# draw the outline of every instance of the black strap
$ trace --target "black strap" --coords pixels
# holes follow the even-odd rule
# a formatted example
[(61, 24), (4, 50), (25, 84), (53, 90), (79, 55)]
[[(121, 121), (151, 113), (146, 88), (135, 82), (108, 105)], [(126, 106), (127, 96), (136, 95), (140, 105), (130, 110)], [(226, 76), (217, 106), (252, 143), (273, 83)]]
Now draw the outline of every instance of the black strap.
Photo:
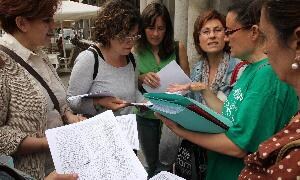
[(54, 105), (54, 108), (59, 112), (60, 112), (59, 103), (56, 97), (53, 92), (47, 84), (39, 74), (29, 65), (19, 56), (14, 52), (6, 47), (2, 45), (0, 45), (0, 49), (7, 54), (13, 59), (27, 70), (31, 75), (37, 79), (40, 83), (47, 91)]
[(93, 79), (93, 81), (96, 77), (98, 73), (98, 69), (99, 65), (98, 55), (96, 51), (92, 48), (89, 48), (86, 50), (91, 51), (94, 55), (95, 63), (94, 64)]
[(15, 171), (7, 166), (0, 164), (0, 172), (3, 171), (16, 180), (27, 180)]
[[(98, 55), (104, 60), (104, 57), (100, 49), (95, 45), (91, 45), (87, 50), (92, 52), (94, 55), (94, 59), (95, 59), (93, 75), (93, 80), (95, 79), (98, 73), (99, 64)], [(129, 53), (127, 57), (127, 61), (129, 62), (130, 61), (133, 65), (134, 71), (136, 67), (136, 63), (134, 57), (132, 53)]]
[(179, 56), (179, 41), (175, 41), (175, 49), (176, 61), (178, 65), (180, 65)]

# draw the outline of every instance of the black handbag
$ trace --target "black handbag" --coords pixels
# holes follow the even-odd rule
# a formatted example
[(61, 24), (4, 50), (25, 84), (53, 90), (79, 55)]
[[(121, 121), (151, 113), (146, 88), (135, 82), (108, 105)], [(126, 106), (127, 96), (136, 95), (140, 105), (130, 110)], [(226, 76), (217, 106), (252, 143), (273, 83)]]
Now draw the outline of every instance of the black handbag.
[(183, 140), (179, 149), (179, 150), (175, 163), (175, 174), (188, 180), (204, 180), (206, 176), (207, 164), (207, 159), (206, 150), (186, 140)]

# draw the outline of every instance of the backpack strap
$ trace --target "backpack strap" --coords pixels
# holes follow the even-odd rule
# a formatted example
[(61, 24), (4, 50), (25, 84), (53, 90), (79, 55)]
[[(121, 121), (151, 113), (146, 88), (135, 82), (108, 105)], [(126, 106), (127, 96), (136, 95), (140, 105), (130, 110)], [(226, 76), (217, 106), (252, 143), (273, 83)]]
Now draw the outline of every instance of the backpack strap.
[[(103, 55), (100, 49), (95, 45), (91, 45), (87, 50), (92, 52), (94, 55), (94, 59), (95, 59), (93, 75), (93, 80), (95, 79), (98, 73), (99, 64), (98, 55), (104, 60), (105, 60)], [(132, 53), (130, 52), (127, 57), (127, 61), (129, 62), (130, 61), (133, 65), (134, 71), (136, 67), (136, 65), (135, 59)]]
[(135, 59), (132, 53), (130, 52), (127, 57), (128, 57), (128, 58), (131, 62), (133, 66), (133, 67), (135, 71), (136, 65)]
[(93, 81), (95, 79), (98, 73), (99, 62), (98, 58), (98, 54), (94, 48), (89, 47), (87, 50), (92, 52), (94, 55), (94, 59), (95, 61), (94, 66), (93, 77)]
[(59, 103), (55, 95), (48, 85), (40, 75), (29, 65), (19, 56), (14, 52), (6, 47), (2, 45), (0, 45), (0, 49), (8, 55), (19, 64), (25, 68), (31, 75), (37, 79), (40, 83), (47, 91), (54, 105), (54, 107), (59, 113), (60, 111)]
[(175, 41), (175, 50), (174, 48), (176, 57), (176, 62), (179, 66), (180, 65), (179, 56), (179, 41)]

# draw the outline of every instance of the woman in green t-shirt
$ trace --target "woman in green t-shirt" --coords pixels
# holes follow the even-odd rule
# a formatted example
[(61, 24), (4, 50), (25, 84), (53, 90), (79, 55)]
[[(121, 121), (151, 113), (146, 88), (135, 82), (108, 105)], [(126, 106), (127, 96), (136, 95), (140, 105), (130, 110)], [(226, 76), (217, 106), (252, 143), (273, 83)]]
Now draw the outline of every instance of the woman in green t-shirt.
[[(173, 37), (173, 29), (172, 24), (168, 10), (163, 4), (157, 3), (152, 3), (147, 6), (142, 13), (142, 20), (143, 26), (141, 30), (141, 39), (137, 41), (134, 51), (137, 62), (137, 67), (139, 71), (139, 88), (144, 83), (152, 88), (156, 88), (160, 86), (160, 79), (156, 73), (173, 60), (176, 60), (186, 74), (189, 75), (189, 66), (185, 46), (181, 43), (175, 43)], [(139, 112), (137, 115), (138, 131), (141, 147), (148, 165), (148, 174), (150, 178), (157, 172), (156, 168), (160, 165), (158, 158), (158, 148), (160, 140), (160, 133), (161, 125), (159, 120), (154, 116), (153, 111), (147, 111), (145, 112)], [(178, 53), (176, 53), (176, 49), (178, 49)]]
[(260, 15), (261, 1), (243, 0), (237, 0), (229, 9), (226, 19), (226, 27), (227, 27), (225, 40), (228, 41), (231, 48), (231, 56), (239, 58), (249, 63), (224, 103), (220, 102), (215, 98), (209, 98), (209, 92), (203, 89), (202, 94), (209, 106), (231, 120), (233, 124), (226, 133), (212, 134), (197, 133), (186, 130), (169, 120), (159, 115), (158, 116), (170, 129), (178, 135), (198, 145), (208, 149), (208, 166), (207, 179), (211, 179), (215, 180), (222, 179), (237, 179), (239, 174), (244, 166), (242, 158), (248, 154), (257, 150), (259, 144), (283, 128), (290, 118), (297, 111), (297, 97), (295, 91), (288, 85), (279, 80), (274, 71), (268, 63), (267, 56), (263, 53), (264, 45), (264, 40), (258, 27)]

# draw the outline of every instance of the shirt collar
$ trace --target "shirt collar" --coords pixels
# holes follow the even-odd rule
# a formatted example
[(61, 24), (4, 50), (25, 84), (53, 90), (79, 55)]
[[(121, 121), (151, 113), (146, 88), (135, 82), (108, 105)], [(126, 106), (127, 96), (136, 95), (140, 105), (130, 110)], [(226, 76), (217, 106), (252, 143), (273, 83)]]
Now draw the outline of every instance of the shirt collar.
[(18, 55), (25, 61), (27, 62), (31, 55), (35, 55), (37, 54), (33, 52), (25, 47), (16, 39), (11, 34), (7, 33), (5, 33), (2, 38), (1, 37), (0, 43), (4, 45), (8, 48), (13, 51)]

